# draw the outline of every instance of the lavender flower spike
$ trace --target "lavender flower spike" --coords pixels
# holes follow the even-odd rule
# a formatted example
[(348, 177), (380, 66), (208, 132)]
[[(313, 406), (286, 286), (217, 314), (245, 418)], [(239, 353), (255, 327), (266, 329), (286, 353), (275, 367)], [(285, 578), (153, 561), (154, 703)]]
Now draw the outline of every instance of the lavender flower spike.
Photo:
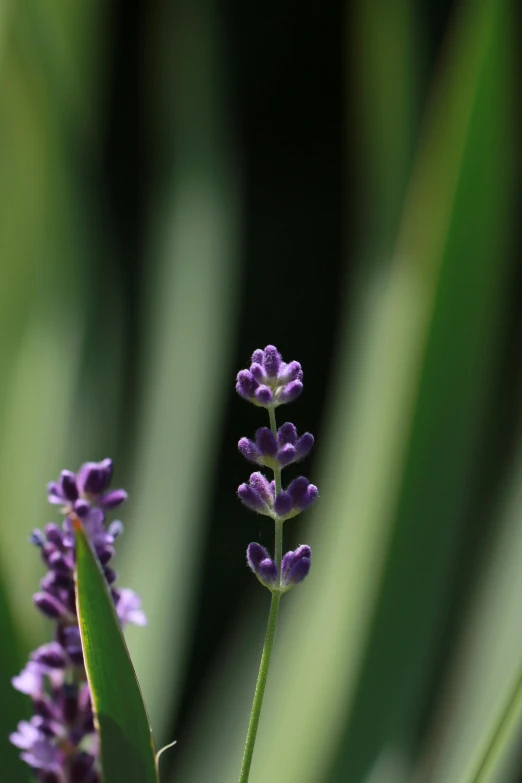
[[(10, 736), (11, 742), (22, 751), (20, 756), (35, 772), (40, 783), (100, 783), (98, 739), (94, 725), (90, 694), (86, 679), (81, 641), (76, 612), (74, 585), (75, 544), (70, 517), (78, 515), (98, 557), (108, 583), (112, 585), (117, 576), (109, 564), (114, 554), (114, 542), (123, 529), (121, 522), (116, 521), (106, 526), (105, 512), (124, 501), (127, 496), (125, 490), (109, 490), (113, 467), (111, 459), (85, 463), (76, 474), (67, 470), (62, 471), (59, 481), (48, 484), (49, 502), (60, 505), (65, 518), (62, 526), (50, 522), (43, 530), (34, 530), (30, 539), (39, 549), (43, 560), (48, 569), (33, 600), (40, 611), (54, 622), (54, 641), (41, 646), (31, 654), (29, 662), (19, 675), (12, 678), (13, 687), (32, 698), (34, 714), (30, 721), (22, 721)], [(132, 623), (143, 626), (146, 622), (139, 597), (130, 589), (111, 587), (111, 592), (121, 624)]]
[(237, 377), (236, 390), (242, 397), (258, 406), (268, 408), (270, 427), (262, 427), (256, 431), (255, 439), (241, 438), (238, 444), (239, 451), (249, 461), (273, 470), (274, 480), (270, 481), (260, 472), (253, 473), (248, 483), (241, 484), (238, 490), (239, 499), (250, 509), (273, 518), (275, 526), (274, 558), (258, 543), (250, 543), (247, 549), (247, 563), (262, 585), (269, 589), (272, 595), (264, 645), (241, 769), (240, 782), (247, 783), (250, 770), (268, 671), (273, 648), (281, 595), (306, 578), (311, 566), (311, 548), (305, 544), (283, 555), (283, 526), (285, 521), (297, 515), (309, 507), (318, 495), (317, 487), (302, 476), (291, 481), (287, 488), (283, 490), (281, 474), (284, 467), (307, 456), (313, 446), (314, 438), (309, 432), (298, 437), (296, 427), (288, 421), (277, 430), (275, 410), (280, 405), (291, 402), (299, 396), (303, 387), (301, 365), (296, 361), (285, 364), (275, 346), (269, 345), (253, 352), (250, 368), (240, 371)]
[(274, 346), (268, 345), (263, 350), (259, 349), (253, 352), (250, 368), (240, 371), (237, 377), (236, 390), (242, 397), (260, 407), (275, 408), (282, 404), (291, 402), (299, 396), (303, 387), (301, 365), (297, 362), (284, 363), (280, 354)]

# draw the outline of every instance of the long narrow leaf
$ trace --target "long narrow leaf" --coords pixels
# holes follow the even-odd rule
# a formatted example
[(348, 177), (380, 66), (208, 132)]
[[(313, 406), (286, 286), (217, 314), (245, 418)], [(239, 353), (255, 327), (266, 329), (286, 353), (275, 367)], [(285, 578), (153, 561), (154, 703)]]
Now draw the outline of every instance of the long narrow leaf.
[(86, 535), (79, 521), (75, 521), (76, 555), (76, 572), (75, 577), (78, 614), (86, 667), (101, 744), (101, 757), (104, 783), (158, 783), (154, 747), (148, 717), (139, 687), (104, 576)]

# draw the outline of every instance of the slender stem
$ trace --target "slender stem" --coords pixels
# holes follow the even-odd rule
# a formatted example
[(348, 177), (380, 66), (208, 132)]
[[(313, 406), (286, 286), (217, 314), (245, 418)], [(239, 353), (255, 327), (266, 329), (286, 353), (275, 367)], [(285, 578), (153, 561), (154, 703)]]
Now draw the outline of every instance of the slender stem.
[(239, 783), (247, 783), (249, 776), (262, 705), (271, 657), (273, 648), (281, 594), (275, 590), (272, 594), (271, 603), (264, 644), (256, 687), (245, 747)]
[(517, 676), (513, 687), (491, 732), (483, 746), (476, 762), (473, 766), (471, 774), (467, 773), (463, 779), (463, 783), (486, 783), (494, 779), (501, 763), (511, 742), (517, 734), (517, 730), (522, 722), (522, 667)]
[[(275, 545), (274, 558), (278, 572), (279, 574), (282, 559), (283, 537), (283, 522), (277, 519), (275, 521)], [(275, 489), (276, 495), (282, 490), (281, 472), (281, 467), (274, 468)], [(277, 437), (277, 427), (275, 413), (274, 409), (270, 407), (269, 412), (270, 428), (275, 437)]]
[[(283, 539), (283, 522), (275, 518), (275, 533), (274, 558), (279, 576), (279, 584), (272, 591), (271, 603), (262, 655), (247, 735), (239, 783), (247, 783), (249, 776), (257, 733), (268, 673), (273, 647), (281, 597), (280, 586), (280, 568), (282, 559)], [(282, 489), (281, 475), (281, 467), (274, 468), (275, 491), (277, 495)], [(277, 437), (277, 427), (274, 409), (270, 408), (269, 413), (270, 428), (275, 437)]]

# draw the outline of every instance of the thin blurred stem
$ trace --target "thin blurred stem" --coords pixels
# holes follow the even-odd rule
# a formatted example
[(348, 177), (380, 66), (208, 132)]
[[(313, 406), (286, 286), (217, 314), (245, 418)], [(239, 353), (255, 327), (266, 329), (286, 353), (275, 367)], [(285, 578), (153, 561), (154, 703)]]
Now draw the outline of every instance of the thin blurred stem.
[[(281, 597), (281, 592), (277, 586), (272, 593), (271, 603), (264, 644), (246, 741), (239, 783), (247, 783), (249, 776), (261, 711), (273, 647)], [(274, 557), (278, 573), (279, 585), (280, 587), (280, 568), (282, 559), (283, 537), (283, 522), (275, 518), (275, 534)], [(281, 467), (274, 468), (275, 491), (276, 495), (280, 492), (282, 487), (281, 478)], [(270, 428), (275, 437), (277, 437), (277, 427), (274, 409), (270, 408), (269, 413)]]
[(471, 774), (467, 773), (462, 779), (462, 783), (488, 783), (496, 779), (496, 775), (511, 743), (517, 735), (517, 731), (522, 723), (522, 666), (515, 681), (512, 689), (501, 712), (481, 750), (476, 763), (472, 769)]
[(250, 771), (263, 700), (271, 657), (273, 648), (281, 594), (277, 591), (273, 591), (263, 650), (248, 730), (240, 776), (239, 783), (247, 783)]

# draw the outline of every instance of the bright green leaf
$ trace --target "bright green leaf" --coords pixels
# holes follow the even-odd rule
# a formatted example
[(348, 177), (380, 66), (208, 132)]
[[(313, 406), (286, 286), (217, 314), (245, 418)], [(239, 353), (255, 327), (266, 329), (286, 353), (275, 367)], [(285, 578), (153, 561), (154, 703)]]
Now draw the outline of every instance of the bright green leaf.
[(153, 741), (146, 709), (102, 570), (91, 548), (90, 543), (79, 521), (75, 527), (76, 547), (76, 593), (80, 628), (86, 668), (101, 742), (101, 758), (104, 783), (154, 783), (158, 781)]

